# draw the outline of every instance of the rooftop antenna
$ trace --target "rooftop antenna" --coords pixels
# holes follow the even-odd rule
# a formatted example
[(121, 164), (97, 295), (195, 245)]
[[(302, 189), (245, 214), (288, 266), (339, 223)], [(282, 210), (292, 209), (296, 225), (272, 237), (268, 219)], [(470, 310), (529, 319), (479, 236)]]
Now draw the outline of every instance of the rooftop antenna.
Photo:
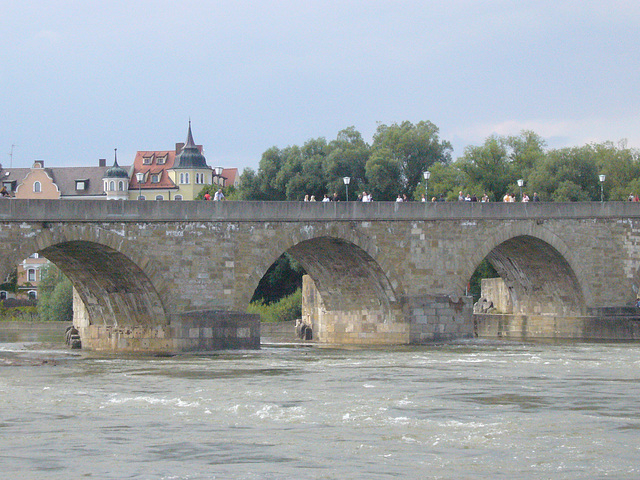
[(11, 150), (9, 154), (10, 158), (10, 168), (12, 168), (12, 163), (14, 147), (19, 146), (15, 144), (12, 144), (11, 146)]

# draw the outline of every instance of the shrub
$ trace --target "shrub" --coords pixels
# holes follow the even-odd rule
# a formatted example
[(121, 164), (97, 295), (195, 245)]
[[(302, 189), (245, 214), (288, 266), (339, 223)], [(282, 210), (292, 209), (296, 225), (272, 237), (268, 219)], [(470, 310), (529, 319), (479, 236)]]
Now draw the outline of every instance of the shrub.
[(250, 313), (259, 314), (261, 322), (276, 322), (294, 320), (301, 317), (301, 311), (302, 293), (300, 288), (292, 294), (268, 305), (261, 300), (251, 303), (247, 310)]

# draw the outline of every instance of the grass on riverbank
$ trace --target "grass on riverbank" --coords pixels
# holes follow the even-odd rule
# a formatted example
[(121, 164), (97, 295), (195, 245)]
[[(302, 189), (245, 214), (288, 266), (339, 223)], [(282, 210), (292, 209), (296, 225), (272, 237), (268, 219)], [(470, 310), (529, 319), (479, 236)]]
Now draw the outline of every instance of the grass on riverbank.
[(276, 302), (270, 304), (266, 304), (262, 301), (254, 302), (250, 304), (247, 310), (250, 313), (259, 314), (261, 322), (277, 322), (293, 320), (301, 318), (301, 288), (292, 294)]
[(35, 322), (41, 320), (36, 306), (23, 306), (7, 308), (0, 305), (0, 322)]

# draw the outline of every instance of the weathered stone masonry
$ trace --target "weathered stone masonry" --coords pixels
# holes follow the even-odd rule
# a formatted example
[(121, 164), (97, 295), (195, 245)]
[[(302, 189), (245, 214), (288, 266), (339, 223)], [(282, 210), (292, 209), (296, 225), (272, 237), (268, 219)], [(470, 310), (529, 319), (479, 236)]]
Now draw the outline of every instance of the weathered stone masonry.
[[(415, 343), (471, 335), (470, 300), (464, 297), (465, 288), (476, 267), (486, 256), (501, 274), (512, 297), (514, 311), (522, 314), (579, 315), (591, 309), (627, 306), (635, 302), (640, 261), (640, 209), (632, 203), (536, 204), (393, 203), (213, 202), (69, 201), (6, 200), (0, 203), (0, 273), (7, 274), (21, 259), (37, 251), (54, 262), (71, 278), (86, 308), (88, 323), (95, 328), (138, 330), (140, 338), (174, 335), (170, 328), (180, 323), (188, 312), (244, 312), (257, 284), (272, 263), (284, 252), (290, 252), (304, 267), (317, 286), (319, 303), (315, 305), (316, 339), (346, 343)], [(198, 331), (204, 339), (209, 331)]]

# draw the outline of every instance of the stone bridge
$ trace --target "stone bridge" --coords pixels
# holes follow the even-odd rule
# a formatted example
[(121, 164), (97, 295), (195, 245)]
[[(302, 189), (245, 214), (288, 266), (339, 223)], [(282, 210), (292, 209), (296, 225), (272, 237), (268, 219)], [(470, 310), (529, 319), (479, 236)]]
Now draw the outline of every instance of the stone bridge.
[[(247, 320), (243, 314), (260, 280), (275, 260), (286, 251), (300, 262), (315, 283), (313, 306), (305, 310), (314, 325), (314, 336), (321, 342), (364, 344), (408, 344), (472, 336), (472, 300), (464, 295), (467, 284), (481, 261), (487, 257), (506, 283), (515, 313), (576, 316), (634, 305), (640, 282), (640, 204), (624, 202), (586, 203), (428, 203), (348, 202), (326, 203), (280, 202), (179, 202), (76, 200), (0, 200), (0, 275), (4, 278), (21, 260), (36, 252), (54, 262), (71, 280), (85, 310), (75, 317), (86, 349), (177, 351), (206, 347), (201, 338), (215, 338), (222, 330), (205, 322), (213, 319), (227, 326)], [(239, 337), (255, 335), (246, 324)]]

